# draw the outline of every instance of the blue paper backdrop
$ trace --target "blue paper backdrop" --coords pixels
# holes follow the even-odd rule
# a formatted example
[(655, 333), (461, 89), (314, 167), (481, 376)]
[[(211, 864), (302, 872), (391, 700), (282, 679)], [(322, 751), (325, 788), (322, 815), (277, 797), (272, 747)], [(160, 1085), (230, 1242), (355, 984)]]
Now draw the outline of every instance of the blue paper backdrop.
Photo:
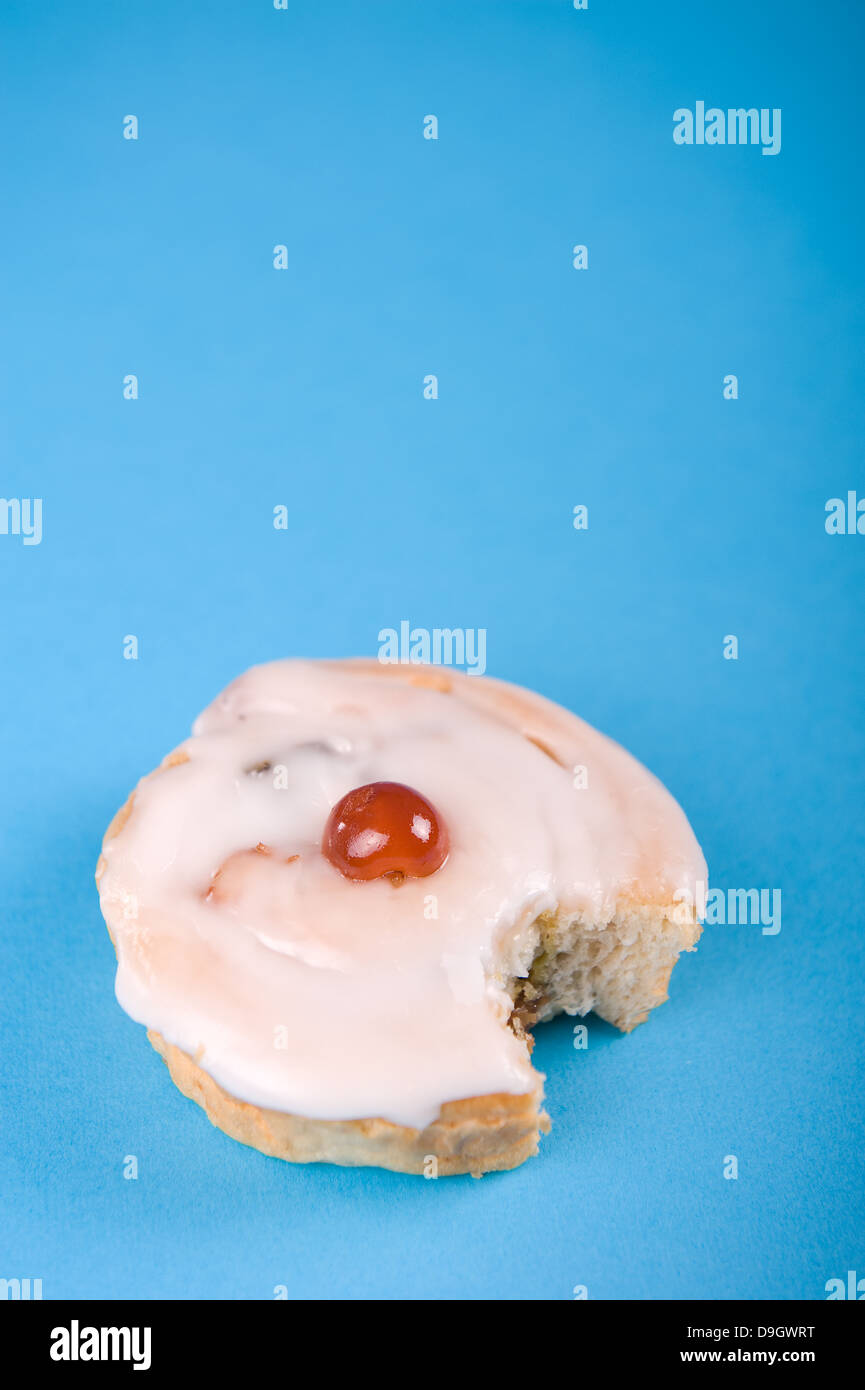
[[(6, 4), (2, 4), (3, 310), (1, 494), (44, 500), (41, 544), (2, 534), (2, 1140), (0, 1277), (42, 1277), (44, 1295), (270, 1298), (278, 1284), (297, 1297), (567, 1299), (583, 1284), (592, 1298), (824, 1298), (827, 1279), (865, 1268), (862, 1216), (863, 536), (826, 534), (825, 502), (864, 485), (861, 431), (862, 264), (860, 155), (862, 15), (846, 3), (604, 3), (307, 3)], [(670, 1002), (629, 1038), (592, 1018), (588, 1051), (574, 1051), (569, 1019), (538, 1032), (554, 1128), (539, 1157), (510, 1175), (432, 1182), (380, 1172), (285, 1166), (229, 1141), (174, 1089), (157, 1057), (113, 1000), (113, 959), (91, 880), (103, 828), (134, 782), (186, 734), (193, 716), (243, 667), (282, 655), (374, 654), (380, 629), (400, 623), (487, 629), (489, 672), (539, 688), (618, 738), (663, 778), (688, 811), (718, 886), (782, 890), (782, 931), (716, 925), (675, 971)], [(782, 148), (675, 145), (672, 112), (697, 104), (782, 109)], [(139, 660), (122, 659), (125, 635), (139, 637)], [(572, 268), (573, 245), (588, 246), (588, 270)], [(726, 374), (738, 375), (739, 399), (723, 399)], [(426, 115), (438, 116), (438, 141), (422, 138)], [(588, 531), (571, 524), (578, 503), (589, 507)], [(139, 399), (123, 399), (126, 375), (138, 375)], [(426, 375), (439, 377), (439, 399), (423, 398)], [(139, 117), (138, 141), (122, 138), (129, 114)], [(275, 245), (286, 245), (288, 270), (273, 269)], [(723, 659), (726, 636), (738, 636), (738, 660)], [(738, 1157), (738, 1180), (723, 1178), (725, 1156)]]

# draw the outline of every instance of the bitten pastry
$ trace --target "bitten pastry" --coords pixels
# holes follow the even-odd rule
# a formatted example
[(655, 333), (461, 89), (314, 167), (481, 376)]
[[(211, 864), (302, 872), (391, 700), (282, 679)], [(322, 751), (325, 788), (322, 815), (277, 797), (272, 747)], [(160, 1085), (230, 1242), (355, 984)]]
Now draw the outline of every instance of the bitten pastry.
[(107, 831), (97, 870), (102, 909), (117, 953), (117, 998), (163, 1057), (176, 1084), (226, 1133), (266, 1153), (296, 1162), (324, 1161), (446, 1175), (514, 1168), (535, 1152), (549, 1123), (542, 1109), (543, 1077), (531, 1066), (532, 1026), (563, 1011), (576, 1016), (592, 1011), (627, 1032), (665, 999), (673, 963), (698, 940), (697, 884), (707, 879), (704, 859), (682, 811), (660, 782), (619, 746), (547, 699), (510, 684), (436, 668), (362, 661), (280, 661), (252, 669), (232, 683), (198, 719), (192, 736), (138, 785)]

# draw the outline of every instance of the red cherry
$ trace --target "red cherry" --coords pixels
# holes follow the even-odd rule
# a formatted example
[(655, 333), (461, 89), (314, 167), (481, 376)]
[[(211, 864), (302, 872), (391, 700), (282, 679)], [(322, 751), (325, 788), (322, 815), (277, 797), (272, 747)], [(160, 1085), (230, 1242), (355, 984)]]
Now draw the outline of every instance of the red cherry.
[(449, 850), (449, 838), (445, 824), (429, 801), (410, 787), (395, 782), (376, 782), (350, 791), (333, 807), (325, 828), (322, 843), (323, 854), (348, 879), (366, 881), (389, 875), (397, 883), (405, 877), (425, 877), (437, 871), (446, 860)]

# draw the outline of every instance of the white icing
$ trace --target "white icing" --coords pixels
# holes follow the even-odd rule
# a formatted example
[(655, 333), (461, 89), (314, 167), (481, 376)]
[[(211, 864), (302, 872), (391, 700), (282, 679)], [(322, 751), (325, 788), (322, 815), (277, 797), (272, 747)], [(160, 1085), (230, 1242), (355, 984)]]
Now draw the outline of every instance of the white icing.
[[(118, 949), (117, 998), (127, 1013), (191, 1055), (231, 1094), (254, 1104), (326, 1120), (378, 1117), (420, 1128), (434, 1119), (444, 1101), (499, 1092), (524, 1094), (538, 1085), (524, 1044), (504, 1025), (512, 1003), (496, 977), (504, 955), (526, 957), (537, 913), (558, 906), (596, 923), (608, 920), (621, 897), (671, 901), (707, 877), (702, 856), (681, 809), (656, 779), (624, 751), (569, 713), (525, 691), (491, 680), (447, 674), (450, 694), (408, 683), (415, 672), (368, 664), (285, 661), (254, 668), (238, 679), (201, 715), (181, 751), (188, 760), (155, 773), (138, 785), (130, 818), (105, 847), (100, 900)], [(438, 873), (401, 883), (348, 881), (321, 855), (321, 837), (331, 806), (352, 788), (378, 780), (407, 783), (432, 802), (450, 832), (450, 855)], [(586, 766), (589, 786), (575, 788), (572, 768)], [(263, 843), (273, 851), (226, 860)], [(266, 760), (271, 770), (247, 772)]]

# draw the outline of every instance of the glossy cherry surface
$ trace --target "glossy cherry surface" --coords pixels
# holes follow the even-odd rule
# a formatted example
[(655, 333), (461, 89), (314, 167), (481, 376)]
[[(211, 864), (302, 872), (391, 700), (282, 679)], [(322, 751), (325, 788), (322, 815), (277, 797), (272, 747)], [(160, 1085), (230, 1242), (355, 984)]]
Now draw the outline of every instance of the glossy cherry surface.
[(449, 851), (449, 837), (443, 820), (431, 803), (417, 791), (400, 783), (376, 782), (351, 790), (333, 807), (324, 831), (322, 849), (326, 858), (348, 879), (366, 881), (387, 876), (398, 882), (405, 877), (423, 877), (433, 874), (444, 864)]

